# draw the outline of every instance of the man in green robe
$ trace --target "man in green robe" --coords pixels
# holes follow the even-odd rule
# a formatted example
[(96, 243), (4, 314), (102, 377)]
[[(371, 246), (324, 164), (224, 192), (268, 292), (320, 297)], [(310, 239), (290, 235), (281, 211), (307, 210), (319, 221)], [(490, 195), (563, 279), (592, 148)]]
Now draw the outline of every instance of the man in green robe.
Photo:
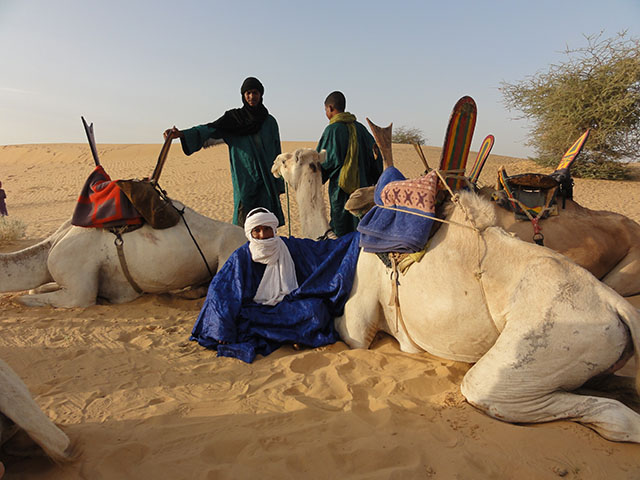
[(374, 139), (367, 129), (361, 123), (357, 122), (355, 116), (345, 111), (346, 105), (345, 95), (338, 91), (330, 93), (325, 102), (325, 112), (330, 123), (325, 129), (317, 146), (317, 151), (326, 150), (327, 154), (326, 159), (322, 166), (322, 173), (323, 183), (329, 180), (329, 194), (331, 210), (331, 218), (330, 225), (335, 234), (339, 236), (355, 231), (358, 224), (358, 219), (344, 208), (350, 194), (358, 188), (375, 185), (383, 169), (382, 159)]
[(279, 225), (284, 225), (284, 218), (279, 197), (285, 191), (283, 179), (276, 179), (271, 173), (271, 167), (276, 156), (281, 153), (281, 148), (278, 125), (274, 117), (269, 114), (263, 103), (264, 88), (260, 81), (253, 77), (247, 77), (241, 87), (243, 107), (226, 111), (223, 116), (213, 122), (178, 131), (175, 126), (164, 132), (164, 137), (180, 138), (183, 151), (188, 156), (202, 148), (217, 144), (216, 140), (222, 139), (229, 146), (230, 164), (233, 188), (234, 204), (233, 224), (243, 226), (247, 213), (257, 207), (265, 207), (278, 217)]

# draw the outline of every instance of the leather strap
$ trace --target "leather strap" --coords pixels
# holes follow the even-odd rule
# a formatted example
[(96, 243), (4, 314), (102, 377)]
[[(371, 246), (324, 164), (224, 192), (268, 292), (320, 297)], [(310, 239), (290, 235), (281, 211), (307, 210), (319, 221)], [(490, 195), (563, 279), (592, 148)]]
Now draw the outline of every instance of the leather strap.
[(128, 269), (124, 253), (123, 246), (123, 241), (122, 237), (120, 233), (114, 233), (116, 236), (114, 243), (117, 249), (118, 256), (120, 263), (120, 265), (126, 278), (134, 290), (139, 294), (143, 294), (144, 292), (135, 281), (132, 277)]

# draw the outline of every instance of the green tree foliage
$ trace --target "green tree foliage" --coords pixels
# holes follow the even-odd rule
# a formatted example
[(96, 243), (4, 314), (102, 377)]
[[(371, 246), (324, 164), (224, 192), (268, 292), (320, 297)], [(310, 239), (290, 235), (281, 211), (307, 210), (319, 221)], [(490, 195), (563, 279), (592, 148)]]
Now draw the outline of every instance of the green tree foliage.
[(392, 142), (402, 144), (414, 144), (423, 145), (426, 143), (426, 139), (423, 133), (420, 129), (412, 127), (402, 126), (394, 130), (392, 134)]
[(612, 38), (602, 39), (602, 31), (599, 35), (585, 36), (587, 43), (585, 47), (565, 50), (566, 61), (550, 67), (548, 71), (535, 74), (518, 83), (511, 84), (503, 82), (501, 88), (507, 108), (523, 112), (521, 117), (530, 119), (533, 124), (528, 145), (534, 147), (541, 163), (556, 166), (564, 153), (587, 128), (591, 128), (591, 133), (578, 160), (571, 168), (575, 176), (599, 176), (599, 170), (607, 179), (624, 177), (625, 166), (615, 160), (639, 161), (640, 157), (640, 39), (629, 38), (625, 31)]

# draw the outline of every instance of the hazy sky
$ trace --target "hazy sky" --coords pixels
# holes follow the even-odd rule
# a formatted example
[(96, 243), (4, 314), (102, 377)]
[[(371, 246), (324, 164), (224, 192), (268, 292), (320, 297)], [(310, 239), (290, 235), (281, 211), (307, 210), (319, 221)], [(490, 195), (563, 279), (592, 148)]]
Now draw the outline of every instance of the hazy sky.
[(479, 106), (473, 150), (489, 132), (496, 136), (495, 154), (526, 156), (532, 152), (523, 146), (527, 133), (526, 122), (504, 108), (500, 82), (516, 83), (564, 59), (564, 49), (586, 46), (584, 36), (603, 32), (606, 38), (626, 29), (632, 37), (640, 36), (640, 0), (433, 1), (371, 0), (262, 1), (30, 0), (0, 0), (0, 145), (29, 143), (86, 142), (80, 116), (94, 123), (97, 143), (161, 143), (163, 130), (173, 125), (184, 128), (214, 120), (225, 110), (241, 106), (239, 88), (245, 76), (257, 76), (265, 86), (265, 105), (278, 121), (282, 140), (316, 141), (327, 123), (322, 104), (329, 91), (342, 90), (347, 98), (347, 108), (362, 121), (369, 116), (376, 124), (417, 127), (425, 133), (428, 145), (441, 146), (452, 107), (460, 96), (471, 95)]

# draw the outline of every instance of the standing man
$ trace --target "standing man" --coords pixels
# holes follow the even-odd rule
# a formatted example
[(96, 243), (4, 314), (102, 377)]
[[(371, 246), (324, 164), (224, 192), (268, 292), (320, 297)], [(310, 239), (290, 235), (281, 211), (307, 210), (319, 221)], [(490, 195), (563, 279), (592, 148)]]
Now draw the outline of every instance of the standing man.
[(325, 129), (317, 147), (318, 152), (323, 149), (327, 151), (326, 161), (322, 165), (322, 173), (323, 183), (329, 180), (329, 193), (331, 209), (331, 218), (330, 225), (336, 236), (341, 236), (356, 230), (358, 219), (344, 208), (350, 194), (358, 188), (374, 185), (381, 174), (383, 168), (382, 159), (374, 139), (365, 127), (357, 121), (355, 116), (345, 111), (346, 101), (344, 94), (338, 91), (333, 91), (324, 102), (325, 112), (330, 123)]
[(260, 81), (252, 76), (244, 80), (240, 90), (242, 97), (243, 107), (226, 111), (223, 116), (211, 123), (197, 126), (184, 130), (178, 130), (175, 126), (164, 132), (164, 138), (180, 138), (183, 151), (188, 156), (204, 147), (216, 144), (213, 140), (221, 139), (229, 146), (230, 162), (234, 199), (234, 208), (233, 223), (243, 227), (248, 212), (257, 207), (264, 207), (275, 214), (280, 225), (284, 225), (284, 217), (280, 202), (279, 195), (284, 192), (284, 183), (282, 179), (276, 179), (271, 173), (271, 168), (274, 158), (281, 153), (281, 148), (278, 125), (274, 117), (270, 115), (263, 103), (264, 88)]
[(5, 191), (1, 187), (2, 187), (2, 183), (0, 182), (0, 216), (7, 216), (8, 214), (6, 204), (6, 195)]

